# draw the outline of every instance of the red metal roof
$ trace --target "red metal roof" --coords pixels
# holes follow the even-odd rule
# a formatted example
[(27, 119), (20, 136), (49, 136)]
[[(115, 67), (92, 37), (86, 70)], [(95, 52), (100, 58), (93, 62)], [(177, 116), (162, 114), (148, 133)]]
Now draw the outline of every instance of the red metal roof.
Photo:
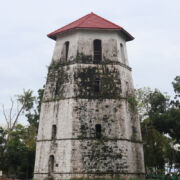
[(75, 21), (74, 21), (71, 23), (47, 35), (49, 37), (53, 39), (56, 39), (56, 35), (69, 30), (76, 29), (86, 28), (91, 29), (106, 29), (119, 30), (123, 32), (126, 37), (126, 40), (129, 41), (134, 39), (135, 38), (131, 35), (125, 30), (122, 27), (111, 22), (93, 13), (90, 13)]

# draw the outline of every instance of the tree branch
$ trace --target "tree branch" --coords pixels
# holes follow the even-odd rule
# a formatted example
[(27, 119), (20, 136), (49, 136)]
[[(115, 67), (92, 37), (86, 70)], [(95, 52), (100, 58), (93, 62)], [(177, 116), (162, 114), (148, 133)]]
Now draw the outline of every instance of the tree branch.
[(10, 129), (11, 128), (12, 122), (12, 112), (14, 104), (14, 102), (11, 97), (11, 106), (9, 115), (9, 119), (10, 123), (9, 121), (10, 125)]
[(6, 114), (5, 110), (4, 105), (2, 105), (3, 113), (5, 119), (7, 123), (8, 129), (8, 131), (10, 127), (9, 126), (9, 121)]
[(16, 118), (15, 119), (11, 128), (11, 130), (13, 130), (15, 126), (20, 115), (24, 107), (24, 103), (21, 108), (17, 114)]

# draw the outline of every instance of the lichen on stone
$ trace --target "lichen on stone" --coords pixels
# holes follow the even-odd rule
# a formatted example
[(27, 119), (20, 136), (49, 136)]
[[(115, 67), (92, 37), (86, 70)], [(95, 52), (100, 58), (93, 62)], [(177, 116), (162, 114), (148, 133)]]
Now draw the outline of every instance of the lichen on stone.
[[(43, 101), (54, 101), (59, 100), (65, 98), (64, 94), (65, 90), (65, 86), (70, 80), (69, 73), (68, 75), (68, 70), (64, 67), (58, 62), (56, 62), (52, 61), (52, 62), (48, 69), (47, 85), (47, 87), (46, 87)], [(47, 98), (45, 97), (50, 96), (52, 97)], [(48, 94), (49, 92), (50, 94), (50, 95)]]
[[(75, 96), (78, 98), (97, 99), (113, 99), (120, 98), (121, 96), (121, 82), (119, 72), (115, 67), (108, 67), (104, 65), (100, 65), (98, 66), (91, 66), (85, 67), (87, 66), (81, 66), (83, 67), (76, 69), (78, 70), (74, 72), (74, 80), (77, 88), (75, 88)], [(95, 89), (96, 83), (95, 85), (97, 78), (99, 81), (99, 90), (98, 93)]]

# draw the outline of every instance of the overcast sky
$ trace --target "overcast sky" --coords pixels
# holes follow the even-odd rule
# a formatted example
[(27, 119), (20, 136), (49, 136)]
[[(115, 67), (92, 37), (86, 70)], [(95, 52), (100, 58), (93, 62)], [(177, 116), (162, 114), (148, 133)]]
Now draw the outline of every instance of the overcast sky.
[[(91, 12), (95, 13), (123, 27), (135, 37), (135, 40), (127, 43), (128, 56), (133, 75), (134, 83), (136, 88), (147, 86), (151, 88), (157, 88), (172, 95), (173, 91), (171, 83), (176, 75), (180, 75), (180, 0), (103, 0), (16, 0), (1, 0), (0, 9), (0, 104), (5, 104), (8, 108), (9, 97), (17, 94), (21, 94), (23, 89), (31, 89), (36, 91), (44, 85), (47, 73), (47, 66), (51, 62), (55, 41), (47, 38), (47, 34), (85, 15)], [(1, 125), (2, 120), (0, 120)]]

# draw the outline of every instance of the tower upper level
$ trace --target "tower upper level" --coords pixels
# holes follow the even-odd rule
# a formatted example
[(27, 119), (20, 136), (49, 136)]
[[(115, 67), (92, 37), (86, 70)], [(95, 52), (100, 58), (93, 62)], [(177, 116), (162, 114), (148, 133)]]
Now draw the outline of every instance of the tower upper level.
[(55, 40), (57, 37), (57, 35), (63, 34), (67, 32), (72, 31), (79, 29), (93, 29), (110, 30), (114, 30), (122, 32), (124, 34), (126, 41), (129, 41), (134, 39), (135, 38), (124, 29), (122, 27), (111, 22), (93, 13), (90, 13), (71, 23), (65, 26), (60, 28), (49, 34), (48, 33), (48, 37), (49, 37)]
[(47, 36), (57, 41), (54, 49), (53, 58), (53, 62), (59, 62), (65, 64), (80, 63), (87, 64), (116, 63), (120, 63), (124, 66), (129, 67), (127, 52), (126, 47), (126, 42), (135, 39), (130, 34), (121, 27), (93, 13), (87, 15), (59, 29), (49, 34)]

